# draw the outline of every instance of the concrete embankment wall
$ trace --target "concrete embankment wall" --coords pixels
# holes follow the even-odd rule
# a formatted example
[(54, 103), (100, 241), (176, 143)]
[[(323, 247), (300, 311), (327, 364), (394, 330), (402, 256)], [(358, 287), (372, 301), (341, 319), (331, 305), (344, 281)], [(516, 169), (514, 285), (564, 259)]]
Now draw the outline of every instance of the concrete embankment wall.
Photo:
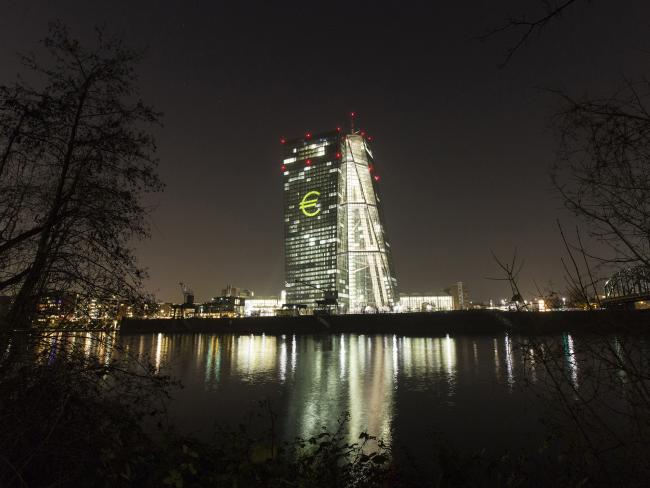
[(507, 332), (526, 334), (540, 334), (566, 332), (612, 332), (623, 331), (650, 332), (650, 311), (599, 311), (581, 312), (577, 311), (555, 312), (506, 312), (481, 310), (425, 313), (278, 317), (249, 317), (237, 319), (125, 319), (121, 325), (121, 333), (222, 333), (257, 334), (348, 333), (416, 335), (473, 333), (472, 334)]

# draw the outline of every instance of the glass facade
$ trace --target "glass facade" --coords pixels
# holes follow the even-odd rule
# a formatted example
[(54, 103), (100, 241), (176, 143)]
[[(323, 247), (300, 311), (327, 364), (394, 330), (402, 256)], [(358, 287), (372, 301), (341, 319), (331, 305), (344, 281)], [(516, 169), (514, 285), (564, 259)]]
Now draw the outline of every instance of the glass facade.
[(447, 295), (408, 295), (402, 294), (400, 297), (400, 303), (399, 312), (419, 312), (442, 311), (449, 311), (454, 310), (453, 296)]
[(374, 159), (368, 143), (360, 134), (346, 135), (333, 131), (319, 135), (287, 141), (284, 146), (283, 174), (284, 186), (285, 273), (287, 291), (287, 303), (303, 303), (311, 306), (335, 292), (338, 296), (339, 309), (343, 312), (390, 311), (396, 304), (396, 284), (391, 263), (390, 249), (381, 215), (377, 185), (378, 178), (374, 176)]

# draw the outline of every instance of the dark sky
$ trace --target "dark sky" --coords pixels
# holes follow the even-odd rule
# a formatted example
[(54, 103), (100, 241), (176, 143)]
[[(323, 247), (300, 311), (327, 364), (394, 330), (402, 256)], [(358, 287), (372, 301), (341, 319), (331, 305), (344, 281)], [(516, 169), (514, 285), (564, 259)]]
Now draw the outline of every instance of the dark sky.
[(138, 254), (150, 273), (149, 289), (162, 300), (180, 300), (179, 281), (191, 283), (199, 300), (215, 295), (227, 283), (253, 289), (257, 294), (277, 293), (283, 285), (281, 151), (278, 139), (344, 125), (351, 109), (359, 113), (359, 122), (375, 139), (374, 150), (381, 181), (383, 204), (400, 292), (437, 291), (460, 279), (465, 282), (474, 301), (507, 296), (505, 285), (484, 278), (498, 274), (489, 249), (505, 257), (516, 246), (526, 262), (522, 275), (522, 291), (534, 293), (533, 279), (541, 285), (565, 286), (560, 259), (563, 247), (554, 223), (556, 217), (572, 222), (552, 192), (548, 172), (554, 158), (554, 139), (547, 127), (557, 101), (540, 88), (563, 88), (575, 94), (610, 92), (625, 76), (636, 77), (646, 73), (650, 47), (650, 2), (644, 1), (621, 2), (598, 0), (578, 5), (523, 48), (505, 69), (498, 69), (507, 48), (518, 39), (511, 33), (481, 43), (475, 38), (507, 17), (539, 9), (539, 1), (375, 2), (315, 2), (121, 1), (4, 1), (0, 18), (0, 83), (11, 81), (19, 70), (14, 53), (32, 48), (53, 19), (62, 19), (81, 40), (89, 40), (92, 26), (102, 22), (133, 47), (149, 47), (149, 56), (140, 68), (143, 97), (164, 113), (164, 128), (158, 131), (160, 172), (168, 188), (156, 198), (151, 241), (138, 245)]

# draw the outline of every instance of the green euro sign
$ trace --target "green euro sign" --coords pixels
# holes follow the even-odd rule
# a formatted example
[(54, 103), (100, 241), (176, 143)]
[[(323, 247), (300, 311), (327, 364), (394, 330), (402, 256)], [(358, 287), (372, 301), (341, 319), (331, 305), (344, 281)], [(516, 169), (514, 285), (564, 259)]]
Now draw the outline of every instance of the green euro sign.
[[(318, 199), (320, 192), (316, 191), (311, 191), (305, 194), (300, 203), (299, 206), (300, 209), (306, 216), (311, 217), (315, 216), (320, 213), (320, 208), (317, 207)], [(316, 209), (314, 210), (308, 210), (310, 209)]]

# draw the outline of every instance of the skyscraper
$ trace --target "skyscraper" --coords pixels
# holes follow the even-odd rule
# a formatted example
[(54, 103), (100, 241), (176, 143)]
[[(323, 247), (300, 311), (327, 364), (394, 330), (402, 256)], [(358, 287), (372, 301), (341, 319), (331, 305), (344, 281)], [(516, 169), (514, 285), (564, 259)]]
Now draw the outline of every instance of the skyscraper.
[(301, 303), (313, 306), (320, 300), (336, 295), (341, 312), (389, 311), (398, 301), (389, 245), (382, 217), (378, 192), (379, 177), (376, 173), (373, 154), (368, 139), (359, 133), (345, 134), (337, 130), (315, 135), (308, 133), (304, 137), (283, 142), (284, 156), (282, 167), (284, 187), (285, 276), (287, 291), (287, 303)]

